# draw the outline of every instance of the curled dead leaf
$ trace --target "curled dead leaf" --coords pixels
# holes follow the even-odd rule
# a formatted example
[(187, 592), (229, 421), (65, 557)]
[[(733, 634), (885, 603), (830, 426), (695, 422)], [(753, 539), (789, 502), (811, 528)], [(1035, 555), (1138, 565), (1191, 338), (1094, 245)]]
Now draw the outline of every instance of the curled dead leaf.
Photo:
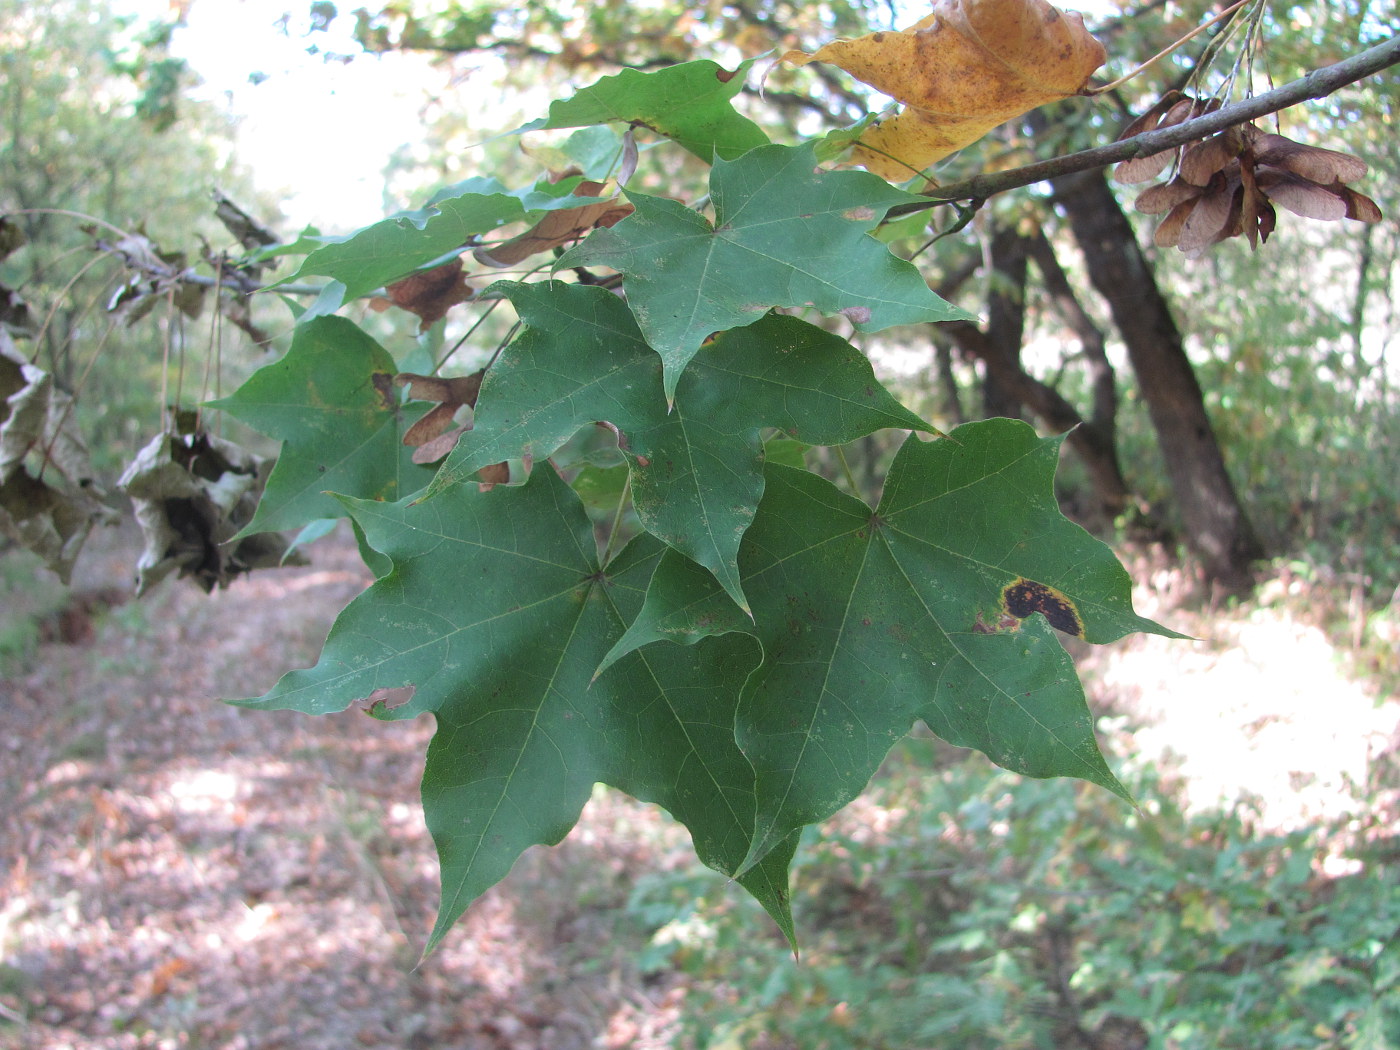
[(127, 466), (118, 484), (132, 499), (134, 514), (144, 537), (144, 550), (138, 562), (138, 595), (171, 573), (192, 578), (206, 593), (253, 569), (304, 563), (295, 552), (289, 555), (287, 539), (276, 533), (238, 534), (252, 518), (272, 463), (202, 430), (179, 428), (160, 433), (147, 444)]
[(454, 426), (456, 412), (464, 406), (474, 408), (485, 373), (484, 369), (467, 376), (441, 377), (402, 373), (394, 378), (396, 384), (409, 387), (409, 398), (440, 402), (406, 431), (402, 443), (418, 448), (411, 458), (416, 463), (430, 463), (442, 458), (452, 450), (461, 434), (470, 429), (469, 425)]
[(4, 329), (0, 327), (0, 532), (43, 558), (48, 567), (67, 583), (81, 548), (94, 525), (116, 523), (116, 513), (104, 503), (104, 494), (95, 482), (85, 446), (72, 425), (71, 397), (55, 388), (48, 373), (30, 364)]
[[(495, 246), (477, 248), (473, 253), (475, 260), (483, 265), (498, 268), (514, 265), (533, 255), (580, 239), (596, 227), (610, 227), (634, 211), (633, 205), (610, 198), (597, 203), (547, 212), (536, 225), (526, 232)], [(583, 181), (573, 190), (576, 197), (597, 197), (605, 187), (603, 183)]]
[(421, 465), (433, 463), (447, 456), (456, 446), (461, 436), (472, 427), (468, 424), (464, 424), (445, 431), (422, 443), (411, 456), (412, 462)]
[(1104, 47), (1086, 31), (1080, 14), (1061, 11), (1042, 0), (937, 0), (930, 15), (904, 31), (874, 33), (852, 40), (837, 40), (812, 53), (789, 51), (779, 60), (799, 66), (816, 60), (833, 64), (905, 105), (907, 109), (860, 136), (852, 161), (891, 181), (902, 181), (979, 139), (999, 125), (1038, 106), (1079, 93), (1106, 59)]

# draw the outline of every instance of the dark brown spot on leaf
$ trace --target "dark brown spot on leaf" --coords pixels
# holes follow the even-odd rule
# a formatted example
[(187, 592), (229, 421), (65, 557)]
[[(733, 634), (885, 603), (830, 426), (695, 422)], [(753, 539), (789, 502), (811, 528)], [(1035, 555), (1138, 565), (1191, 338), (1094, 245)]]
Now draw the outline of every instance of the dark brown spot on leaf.
[(1072, 601), (1061, 592), (1044, 584), (1019, 577), (1001, 591), (1003, 607), (1008, 614), (1019, 619), (1024, 619), (1035, 613), (1041, 613), (1054, 628), (1064, 633), (1083, 638), (1084, 628), (1076, 607)]
[(371, 382), (379, 396), (383, 408), (390, 411), (396, 409), (398, 402), (394, 387), (393, 378), (389, 373), (375, 372), (371, 374)]

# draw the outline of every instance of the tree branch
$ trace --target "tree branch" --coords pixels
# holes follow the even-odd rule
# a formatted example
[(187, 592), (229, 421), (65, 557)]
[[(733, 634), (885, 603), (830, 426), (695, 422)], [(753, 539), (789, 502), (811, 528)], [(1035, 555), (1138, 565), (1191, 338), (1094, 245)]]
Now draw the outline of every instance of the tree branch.
[(983, 201), (997, 194), (1043, 181), (1173, 149), (1232, 127), (1303, 102), (1323, 98), (1352, 83), (1400, 63), (1400, 34), (1355, 55), (1265, 93), (1225, 105), (1212, 113), (1163, 129), (1153, 130), (1103, 146), (1004, 171), (977, 176), (926, 191), (927, 201), (901, 205), (890, 210), (889, 219), (960, 200)]

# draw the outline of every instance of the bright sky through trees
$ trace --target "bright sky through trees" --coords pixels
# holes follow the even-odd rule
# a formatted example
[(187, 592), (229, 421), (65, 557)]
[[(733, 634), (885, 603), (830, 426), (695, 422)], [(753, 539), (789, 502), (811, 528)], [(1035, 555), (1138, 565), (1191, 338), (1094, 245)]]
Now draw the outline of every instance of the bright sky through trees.
[[(365, 55), (349, 33), (354, 19), (343, 15), (325, 31), (309, 35), (309, 0), (194, 0), (188, 7), (187, 24), (174, 34), (173, 52), (187, 60), (202, 82), (194, 96), (228, 108), (240, 121), (238, 140), (240, 159), (258, 172), (259, 182), (267, 191), (282, 192), (285, 234), (312, 223), (328, 229), (369, 222), (385, 213), (383, 169), (396, 149), (417, 139), (424, 108), (446, 77), (423, 56), (407, 54)], [(170, 0), (119, 0), (118, 7), (150, 22), (170, 18)], [(1117, 10), (1111, 0), (1080, 0), (1064, 7), (1083, 12), (1091, 21)], [(927, 13), (927, 3), (905, 4), (913, 21)], [(353, 61), (338, 61), (331, 56), (355, 56)]]
[[(327, 228), (372, 221), (383, 214), (383, 168), (396, 147), (417, 137), (421, 109), (432, 87), (443, 79), (422, 57), (402, 54), (364, 55), (347, 32), (354, 20), (340, 18), (329, 31), (307, 38), (307, 4), (294, 0), (198, 0), (190, 5), (187, 25), (176, 32), (171, 49), (188, 62), (202, 82), (193, 95), (227, 108), (240, 119), (238, 141), (239, 157), (258, 172), (259, 185), (272, 192), (283, 191), (285, 234), (312, 222)], [(124, 0), (122, 7), (145, 20), (168, 18), (167, 4), (153, 0)], [(325, 57), (327, 53), (356, 57), (351, 63)], [(290, 11), (293, 16), (285, 33), (278, 23)], [(314, 42), (321, 54), (307, 52)]]

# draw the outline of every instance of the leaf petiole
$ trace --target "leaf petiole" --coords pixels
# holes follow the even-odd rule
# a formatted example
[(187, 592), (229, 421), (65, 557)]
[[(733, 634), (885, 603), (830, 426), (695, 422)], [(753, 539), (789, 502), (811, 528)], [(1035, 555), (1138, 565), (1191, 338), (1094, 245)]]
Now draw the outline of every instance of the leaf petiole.
[(630, 468), (620, 492), (617, 507), (609, 531), (606, 543), (600, 557), (600, 564), (603, 569), (607, 568), (614, 547), (621, 530), (623, 516), (630, 500), (631, 474)]
[(861, 494), (861, 490), (858, 484), (853, 471), (849, 464), (844, 452), (844, 446), (838, 445), (833, 448), (846, 480), (852, 494), (859, 498)]

